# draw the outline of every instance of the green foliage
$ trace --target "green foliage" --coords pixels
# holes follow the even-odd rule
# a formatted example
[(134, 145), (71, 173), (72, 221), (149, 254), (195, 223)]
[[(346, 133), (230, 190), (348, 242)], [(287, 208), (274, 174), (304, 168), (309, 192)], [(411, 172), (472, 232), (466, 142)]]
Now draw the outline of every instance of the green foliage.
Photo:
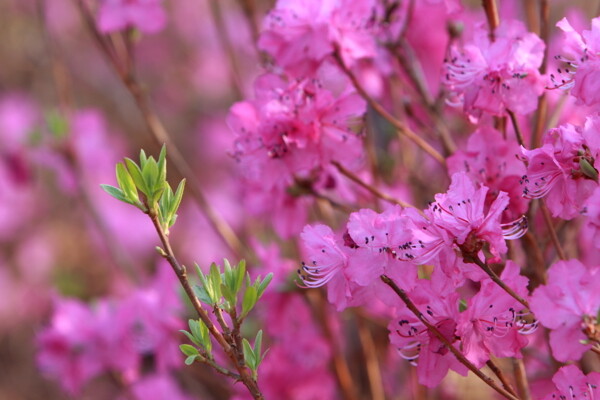
[[(208, 274), (204, 274), (196, 264), (196, 267), (201, 284), (195, 287), (196, 294), (201, 301), (214, 307), (222, 307), (229, 313), (236, 313), (240, 323), (254, 307), (263, 294), (268, 285), (272, 279), (272, 274), (270, 273), (262, 280), (260, 276), (252, 283), (246, 268), (246, 264), (244, 260), (240, 261), (237, 265), (232, 267), (228, 260), (224, 260), (224, 266), (223, 271), (214, 262), (211, 266)], [(238, 299), (242, 297), (241, 313), (237, 313), (238, 308)]]
[(128, 158), (124, 158), (124, 164), (119, 163), (116, 167), (116, 175), (118, 187), (102, 184), (102, 188), (109, 194), (119, 200), (135, 206), (146, 213), (153, 213), (157, 215), (163, 231), (168, 235), (171, 226), (175, 223), (177, 216), (177, 211), (181, 203), (185, 186), (185, 179), (180, 182), (174, 193), (166, 179), (167, 174), (166, 147), (163, 145), (157, 161), (153, 156), (148, 157), (144, 151), (140, 151), (139, 164)]
[(258, 368), (264, 357), (267, 353), (262, 353), (262, 330), (259, 330), (255, 338), (254, 348), (250, 344), (244, 337), (243, 342), (243, 352), (246, 363), (251, 370), (253, 374), (253, 378), (257, 380), (257, 374)]

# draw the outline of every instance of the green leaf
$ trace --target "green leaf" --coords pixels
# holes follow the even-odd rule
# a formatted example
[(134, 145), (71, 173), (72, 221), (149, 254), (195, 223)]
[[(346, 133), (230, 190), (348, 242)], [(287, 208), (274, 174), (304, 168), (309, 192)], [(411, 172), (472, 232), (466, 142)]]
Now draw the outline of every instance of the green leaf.
[(215, 304), (217, 304), (221, 298), (221, 286), (222, 280), (220, 271), (218, 267), (215, 263), (212, 263), (210, 267), (209, 280), (211, 286), (207, 289), (211, 295), (213, 299)]
[(272, 280), (273, 276), (273, 273), (269, 273), (259, 285), (258, 284), (257, 291), (257, 298), (261, 298), (263, 294), (266, 289)]
[(194, 335), (189, 332), (184, 330), (181, 330), (179, 331), (186, 335), (187, 338), (192, 342), (198, 346), (201, 346), (201, 344), (194, 336)]
[(157, 184), (159, 172), (158, 171), (158, 167), (156, 163), (153, 158), (150, 158), (145, 164), (142, 169), (142, 175), (147, 188), (149, 189), (148, 195), (151, 197), (157, 188)]
[(262, 337), (263, 333), (262, 330), (259, 330), (255, 338), (255, 342), (253, 350), (258, 362), (257, 363), (257, 367), (261, 360)]
[(140, 166), (143, 168), (147, 162), (147, 157), (145, 152), (142, 148), (140, 151)]
[(212, 344), (208, 328), (205, 323), (201, 320), (198, 320), (198, 324), (200, 336), (202, 340), (202, 344), (207, 353), (210, 355), (212, 351)]
[(253, 349), (247, 339), (243, 338), (242, 340), (243, 346), (243, 352), (246, 363), (253, 371), (255, 370), (256, 362), (256, 358)]
[(237, 302), (237, 300), (236, 296), (230, 289), (226, 284), (221, 284), (221, 291), (223, 296), (227, 302), (228, 304), (229, 311), (231, 311), (235, 306)]
[(149, 195), (148, 190), (144, 181), (140, 167), (132, 160), (128, 158), (125, 158), (125, 164), (129, 173), (135, 184), (138, 189), (147, 196)]
[(130, 200), (125, 197), (125, 195), (122, 190), (113, 186), (105, 184), (101, 184), (102, 189), (110, 195), (115, 198), (121, 201), (128, 203), (129, 204), (133, 204)]
[(194, 287), (194, 292), (195, 294), (201, 302), (206, 303), (204, 304), (214, 305), (214, 304), (210, 296), (206, 290), (204, 286), (196, 285)]
[(199, 355), (198, 349), (188, 344), (181, 344), (179, 347), (183, 354), (184, 354), (187, 356), (192, 356)]
[(581, 157), (579, 161), (580, 168), (583, 174), (590, 179), (594, 180), (596, 182), (600, 181), (599, 180), (599, 174), (598, 172), (590, 162), (585, 158)]
[(242, 312), (241, 317), (244, 318), (254, 307), (258, 299), (257, 294), (257, 289), (253, 286), (248, 286), (245, 291), (242, 303)]
[(166, 159), (166, 146), (164, 143), (163, 145), (160, 152), (158, 161), (159, 179), (161, 181), (166, 181), (167, 168)]
[(123, 164), (119, 163), (116, 166), (116, 175), (118, 183), (120, 187), (125, 194), (128, 199), (133, 203), (139, 202), (139, 199), (137, 191), (136, 186), (132, 178)]
[(236, 271), (237, 276), (236, 277), (235, 287), (235, 291), (236, 295), (240, 291), (243, 284), (244, 278), (246, 271), (246, 264), (245, 260), (241, 260), (238, 264)]
[(196, 355), (192, 355), (194, 356), (190, 356), (185, 359), (185, 364), (189, 366), (190, 365), (195, 361), (198, 356)]
[(170, 212), (172, 217), (175, 216), (181, 203), (184, 191), (186, 180), (182, 179), (177, 188), (172, 202)]

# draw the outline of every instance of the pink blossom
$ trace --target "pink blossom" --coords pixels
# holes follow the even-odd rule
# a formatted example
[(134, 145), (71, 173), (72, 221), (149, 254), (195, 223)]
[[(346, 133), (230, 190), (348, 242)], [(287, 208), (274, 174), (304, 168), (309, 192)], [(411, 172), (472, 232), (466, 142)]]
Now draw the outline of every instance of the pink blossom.
[(263, 212), (279, 218), (273, 220), (277, 225), (278, 233), (287, 237), (296, 232), (287, 226), (296, 227), (304, 223), (306, 210), (300, 197), (308, 189), (316, 190), (324, 180), (329, 188), (336, 187), (335, 175), (329, 174), (329, 164), (334, 160), (354, 171), (361, 165), (362, 157), (361, 137), (351, 130), (356, 125), (365, 109), (365, 103), (359, 96), (345, 89), (337, 95), (327, 89), (317, 79), (288, 82), (279, 76), (268, 74), (259, 78), (256, 83), (257, 100), (237, 103), (232, 107), (228, 120), (229, 125), (236, 135), (234, 156), (246, 181), (249, 198), (257, 197), (256, 209), (260, 210), (260, 203), (265, 208)]
[(551, 78), (555, 88), (571, 89), (571, 94), (577, 99), (577, 103), (595, 107), (600, 101), (600, 88), (598, 84), (600, 77), (600, 44), (600, 18), (592, 18), (591, 30), (585, 30), (580, 34), (573, 28), (567, 19), (563, 18), (556, 25), (564, 32), (565, 42), (563, 48), (564, 54), (556, 56), (557, 60), (564, 62), (568, 66), (557, 69), (557, 74), (551, 74)]
[(589, 199), (585, 207), (586, 224), (591, 233), (591, 238), (590, 242), (597, 248), (600, 249), (600, 187), (597, 187)]
[(371, 31), (371, 17), (374, 5), (371, 0), (352, 1), (348, 0), (337, 0), (324, 2), (313, 0), (294, 1), (286, 0), (279, 0), (275, 8), (267, 16), (258, 46), (273, 56), (279, 65), (292, 75), (302, 77), (313, 75), (323, 60), (334, 52), (334, 47), (338, 47), (342, 58), (347, 66), (352, 66), (358, 59), (375, 56), (375, 43)]
[(572, 219), (581, 213), (585, 204), (598, 184), (597, 170), (599, 166), (597, 161), (600, 144), (596, 138), (600, 121), (600, 117), (594, 116), (587, 119), (583, 128), (567, 124), (551, 130), (544, 137), (542, 147), (532, 150), (521, 149), (528, 163), (527, 172), (522, 178), (523, 192), (524, 196), (530, 198), (541, 198), (545, 196), (548, 207), (554, 216), (566, 219)]
[(121, 30), (131, 27), (138, 29), (144, 33), (156, 33), (163, 29), (166, 23), (166, 14), (161, 4), (161, 0), (102, 0), (98, 17), (98, 25), (101, 32), (107, 33)]
[[(176, 380), (167, 374), (153, 374), (145, 377), (131, 386), (131, 392), (135, 400), (162, 400), (166, 399), (179, 400), (190, 400), (194, 398), (183, 393)], [(128, 397), (123, 397), (124, 400)]]
[[(489, 278), (482, 281), (480, 291), (468, 301), (466, 311), (461, 313), (457, 331), (462, 341), (462, 350), (469, 360), (479, 367), (483, 366), (492, 354), (498, 357), (514, 357), (521, 358), (520, 349), (527, 345), (527, 340), (520, 333), (530, 333), (537, 325), (525, 323), (520, 312), (523, 306)], [(527, 297), (527, 279), (519, 274), (520, 266), (508, 260), (500, 279), (522, 297)]]
[(558, 361), (578, 360), (590, 346), (580, 342), (587, 340), (582, 330), (586, 327), (589, 322), (595, 320), (600, 304), (600, 298), (597, 294), (600, 290), (600, 267), (588, 268), (576, 259), (566, 261), (560, 261), (551, 266), (548, 272), (548, 285), (540, 286), (534, 291), (530, 302), (531, 308), (542, 325), (553, 330), (550, 334), (550, 344), (554, 356)]
[(477, 120), (483, 113), (499, 116), (506, 115), (506, 109), (518, 114), (528, 114), (537, 108), (537, 99), (544, 89), (538, 69), (542, 62), (545, 46), (543, 41), (536, 35), (527, 31), (523, 23), (515, 20), (504, 20), (495, 31), (495, 40), (491, 42), (486, 24), (481, 24), (476, 28), (471, 41), (461, 46), (452, 46), (445, 67), (444, 82), (451, 92), (451, 104), (462, 105), (464, 110), (473, 120)]
[(482, 248), (484, 243), (489, 243), (491, 254), (498, 256), (507, 250), (505, 239), (516, 239), (523, 235), (527, 229), (526, 220), (522, 219), (506, 224), (501, 224), (500, 220), (502, 213), (509, 202), (508, 195), (504, 192), (499, 192), (496, 198), (486, 211), (485, 202), (486, 196), (489, 189), (485, 186), (476, 189), (474, 184), (465, 172), (459, 172), (452, 175), (452, 180), (449, 190), (445, 193), (436, 195), (435, 200), (425, 212), (426, 218), (415, 215), (413, 217), (414, 228), (413, 232), (418, 245), (415, 251), (415, 261), (419, 263), (425, 263), (433, 259), (442, 251), (453, 251), (454, 247), (458, 246), (464, 254), (477, 254)]
[(506, 192), (510, 199), (508, 207), (503, 214), (504, 222), (514, 220), (526, 213), (529, 201), (522, 196), (522, 191), (519, 186), (519, 181), (525, 173), (526, 169), (522, 162), (516, 157), (522, 152), (515, 140), (507, 140), (502, 137), (501, 133), (491, 128), (482, 126), (470, 136), (465, 148), (459, 149), (447, 159), (448, 171), (450, 175), (460, 171), (466, 172), (469, 177), (478, 186), (487, 186), (489, 190), (486, 196), (485, 204), (488, 208), (501, 192)]
[(399, 268), (403, 271), (404, 279), (398, 284), (405, 290), (411, 289), (416, 280), (416, 269), (410, 263), (404, 262), (409, 259), (406, 255), (418, 244), (412, 242), (412, 233), (407, 224), (408, 220), (401, 207), (396, 206), (379, 214), (366, 208), (351, 214), (347, 226), (349, 238), (346, 239), (355, 250), (351, 255), (351, 260), (347, 272), (353, 281), (362, 286), (367, 286), (379, 279), (380, 275)]
[[(434, 334), (427, 329), (407, 307), (400, 309), (388, 326), (391, 345), (398, 347), (401, 357), (417, 365), (418, 382), (428, 387), (436, 387), (451, 368), (462, 375), (467, 374), (467, 369)], [(409, 293), (410, 298), (431, 324), (435, 325), (449, 342), (458, 348), (456, 331), (459, 314), (458, 304), (459, 298), (458, 293), (452, 291), (440, 292), (433, 288), (432, 282), (428, 280), (420, 280), (414, 290)]]
[(586, 375), (575, 365), (568, 365), (560, 368), (552, 378), (556, 390), (544, 397), (543, 400), (568, 399), (595, 399), (600, 393), (600, 373), (592, 372)]
[(72, 394), (77, 393), (83, 385), (103, 371), (103, 349), (100, 345), (99, 337), (102, 332), (97, 325), (93, 312), (85, 305), (75, 300), (63, 300), (59, 299), (56, 303), (56, 309), (51, 321), (51, 325), (39, 334), (38, 339), (39, 352), (37, 358), (38, 367), (47, 375), (57, 379), (65, 390)]

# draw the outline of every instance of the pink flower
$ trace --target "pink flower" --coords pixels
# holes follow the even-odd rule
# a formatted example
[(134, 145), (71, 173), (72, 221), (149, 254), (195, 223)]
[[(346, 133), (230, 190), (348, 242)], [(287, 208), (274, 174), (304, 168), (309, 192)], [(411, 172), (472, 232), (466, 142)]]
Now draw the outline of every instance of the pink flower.
[(104, 371), (103, 356), (104, 349), (100, 346), (99, 338), (102, 332), (95, 322), (95, 316), (88, 307), (79, 301), (58, 299), (56, 303), (56, 309), (50, 325), (40, 333), (37, 340), (39, 348), (36, 362), (43, 373), (58, 380), (63, 388), (69, 393), (74, 394), (91, 379)]
[(547, 205), (554, 216), (566, 219), (572, 219), (581, 213), (585, 204), (598, 184), (598, 153), (600, 149), (600, 144), (596, 138), (600, 122), (600, 117), (594, 116), (587, 119), (584, 128), (577, 127), (567, 124), (551, 130), (544, 136), (542, 148), (531, 150), (521, 149), (528, 163), (527, 172), (522, 178), (523, 193), (526, 198), (540, 198), (547, 196)]
[(364, 113), (365, 103), (359, 96), (346, 90), (336, 95), (322, 86), (321, 82), (315, 79), (289, 82), (278, 76), (267, 73), (256, 81), (257, 100), (237, 103), (231, 109), (228, 122), (236, 137), (234, 155), (246, 182), (246, 189), (254, 209), (271, 217), (279, 234), (288, 237), (297, 232), (298, 226), (305, 224), (307, 200), (300, 198), (307, 188), (315, 191), (325, 186), (333, 189), (338, 185), (336, 176), (330, 173), (329, 164), (334, 160), (355, 171), (362, 164), (362, 140), (352, 129)]
[[(396, 316), (390, 323), (388, 327), (391, 344), (398, 348), (401, 357), (417, 365), (418, 382), (428, 387), (436, 387), (451, 368), (462, 375), (467, 374), (467, 369), (434, 334), (427, 329), (408, 308), (404, 307), (398, 311)], [(457, 339), (456, 330), (459, 313), (458, 305), (459, 297), (458, 293), (451, 291), (441, 292), (433, 288), (432, 282), (428, 280), (420, 280), (414, 290), (408, 294), (410, 298), (432, 325), (436, 326), (450, 343), (457, 347)]]
[(107, 33), (121, 30), (131, 27), (138, 29), (142, 32), (147, 34), (156, 33), (163, 29), (166, 23), (166, 13), (160, 4), (161, 0), (102, 0), (98, 17), (98, 25), (101, 32)]
[(489, 190), (486, 196), (485, 204), (488, 208), (501, 192), (506, 192), (510, 199), (508, 207), (503, 214), (503, 221), (510, 221), (518, 218), (526, 212), (529, 201), (522, 196), (522, 191), (519, 186), (519, 181), (527, 169), (517, 157), (521, 152), (518, 144), (514, 141), (504, 139), (500, 133), (494, 129), (482, 126), (469, 137), (466, 148), (457, 150), (454, 154), (447, 159), (448, 173), (453, 174), (457, 172), (464, 171), (477, 186), (487, 186)]
[(417, 277), (415, 266), (407, 262), (412, 248), (420, 245), (412, 242), (412, 233), (407, 224), (408, 220), (401, 207), (395, 206), (380, 214), (368, 209), (364, 209), (351, 214), (347, 225), (348, 235), (346, 239), (355, 250), (351, 255), (352, 261), (349, 265), (347, 272), (353, 281), (362, 286), (367, 286), (379, 279), (380, 275), (399, 268), (403, 271), (404, 279), (397, 284), (407, 291), (413, 287)]
[[(131, 392), (135, 400), (162, 400), (166, 399), (179, 400), (190, 400), (194, 398), (183, 393), (176, 380), (167, 374), (153, 374), (145, 377), (131, 386)], [(128, 397), (123, 397), (124, 400)]]
[(504, 192), (499, 192), (497, 197), (486, 211), (485, 202), (486, 196), (489, 189), (484, 185), (477, 189), (466, 173), (459, 172), (452, 175), (452, 182), (447, 193), (435, 195), (435, 200), (425, 212), (426, 218), (413, 215), (414, 227), (413, 234), (419, 245), (415, 251), (415, 262), (425, 263), (433, 259), (442, 251), (454, 251), (455, 246), (461, 249), (463, 255), (479, 253), (485, 243), (489, 244), (491, 253), (495, 256), (507, 252), (505, 240), (519, 238), (525, 233), (527, 226), (525, 218), (506, 224), (499, 223), (502, 213), (509, 202), (508, 195)]
[[(498, 357), (514, 357), (521, 358), (520, 349), (527, 345), (527, 340), (520, 334), (532, 332), (536, 328), (536, 323), (525, 323), (520, 311), (524, 307), (489, 278), (481, 282), (481, 290), (468, 301), (466, 310), (460, 314), (460, 319), (457, 329), (458, 334), (461, 338), (463, 351), (469, 360), (479, 367), (483, 366), (492, 354)], [(508, 260), (500, 278), (510, 287), (522, 297), (527, 297), (527, 279), (519, 274), (520, 266)]]
[(558, 361), (578, 360), (590, 346), (580, 342), (587, 339), (583, 332), (589, 323), (595, 323), (596, 316), (600, 307), (600, 296), (596, 295), (600, 292), (600, 267), (588, 268), (577, 260), (560, 261), (551, 266), (548, 272), (548, 284), (538, 287), (534, 292), (530, 300), (531, 309), (535, 314), (541, 324), (552, 330), (550, 334), (550, 344), (554, 356)]
[(587, 227), (591, 232), (591, 238), (590, 242), (597, 248), (600, 249), (600, 187), (597, 187), (589, 199), (585, 207), (585, 214), (587, 218), (586, 223)]
[(558, 69), (556, 74), (550, 75), (555, 88), (568, 89), (572, 89), (571, 94), (577, 99), (577, 103), (592, 106), (600, 103), (600, 59), (600, 45), (598, 44), (600, 40), (600, 18), (596, 18), (592, 19), (592, 23), (591, 30), (585, 30), (580, 34), (574, 29), (566, 18), (562, 18), (556, 25), (564, 32), (565, 39), (564, 54), (556, 56), (557, 60), (562, 61), (567, 64), (567, 67)]
[(444, 82), (451, 92), (451, 104), (462, 105), (465, 112), (475, 121), (484, 113), (499, 116), (506, 116), (506, 109), (518, 114), (528, 114), (537, 108), (537, 99), (544, 89), (538, 69), (542, 62), (545, 45), (537, 35), (529, 33), (522, 22), (514, 20), (504, 20), (495, 31), (495, 41), (490, 41), (487, 26), (482, 23), (475, 31), (472, 41), (460, 47), (453, 45), (445, 65)]
[(279, 0), (275, 8), (267, 15), (259, 43), (260, 48), (268, 52), (284, 70), (294, 76), (304, 77), (312, 75), (326, 57), (333, 53), (335, 45), (337, 46), (346, 65), (352, 66), (358, 59), (375, 56), (375, 44), (371, 29), (370, 17), (373, 13), (373, 2), (369, 0), (352, 1), (348, 0), (337, 0), (324, 2), (313, 0), (294, 1), (288, 0)]
[(575, 365), (568, 365), (560, 368), (552, 378), (556, 390), (544, 397), (543, 400), (570, 399), (595, 399), (600, 393), (600, 373), (594, 372), (589, 373), (587, 376)]

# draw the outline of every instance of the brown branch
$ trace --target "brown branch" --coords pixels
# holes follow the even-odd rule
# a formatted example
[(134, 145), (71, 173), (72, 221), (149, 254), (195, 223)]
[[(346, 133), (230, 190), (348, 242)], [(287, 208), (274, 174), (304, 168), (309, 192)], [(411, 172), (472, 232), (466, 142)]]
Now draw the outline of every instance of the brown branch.
[(508, 109), (506, 110), (509, 116), (519, 145), (524, 146), (524, 142), (522, 133), (518, 123), (515, 113)]
[(488, 24), (490, 30), (489, 35), (491, 42), (495, 41), (495, 29), (499, 26), (500, 22), (498, 10), (497, 5), (495, 0), (482, 0), (482, 4), (485, 11)]
[(357, 394), (358, 392), (353, 380), (344, 354), (339, 346), (340, 340), (335, 338), (326, 313), (326, 303), (322, 293), (318, 290), (309, 290), (304, 292), (311, 308), (313, 314), (319, 324), (326, 339), (330, 344), (332, 351), (332, 358), (333, 368), (344, 399), (347, 400), (358, 400)]
[(548, 209), (545, 203), (544, 199), (540, 199), (540, 208), (549, 232), (552, 241), (558, 256), (562, 260), (566, 260), (567, 258), (558, 238), (556, 231), (554, 227), (552, 219)]
[(394, 281), (385, 275), (381, 275), (380, 279), (394, 291), (406, 305), (409, 309), (427, 328), (431, 332), (449, 349), (458, 360), (485, 383), (497, 392), (508, 399), (514, 400), (518, 400), (518, 398), (499, 385), (490, 377), (485, 374), (467, 359), (457, 348), (453, 346), (443, 334), (439, 331), (435, 325), (431, 324), (420, 310), (416, 306), (402, 289), (398, 287)]
[(392, 204), (396, 204), (402, 207), (407, 208), (413, 208), (417, 210), (421, 213), (423, 212), (413, 205), (404, 201), (396, 199), (389, 195), (380, 191), (380, 190), (365, 182), (356, 175), (347, 169), (338, 162), (336, 161), (332, 161), (332, 164), (337, 168), (340, 173), (368, 191), (375, 196)]
[(156, 211), (146, 204), (148, 211), (147, 213), (151, 220), (159, 237), (163, 247), (163, 256), (170, 264), (192, 305), (202, 321), (207, 327), (211, 334), (223, 349), (227, 356), (232, 361), (240, 376), (240, 379), (247, 388), (255, 400), (265, 400), (258, 387), (257, 383), (252, 377), (251, 371), (242, 363), (240, 363), (240, 357), (228, 341), (216, 327), (212, 322), (207, 312), (202, 306), (199, 300), (195, 294), (187, 277), (187, 271), (185, 267), (178, 262), (173, 251), (169, 240), (160, 223), (158, 215)]
[(225, 52), (229, 60), (230, 74), (233, 88), (237, 99), (242, 99), (243, 97), (242, 82), (239, 64), (236, 55), (236, 51), (229, 36), (223, 17), (221, 8), (222, 0), (209, 0), (210, 13), (216, 30), (220, 46)]
[(411, 140), (418, 146), (442, 165), (446, 165), (444, 156), (423, 139), (414, 132), (403, 122), (397, 119), (391, 114), (379, 103), (368, 94), (351, 70), (344, 63), (339, 53), (339, 49), (336, 48), (334, 56), (339, 66), (351, 81), (356, 90), (370, 106), (373, 109), (391, 124), (397, 131), (400, 136), (404, 136)]
[(523, 361), (520, 359), (512, 358), (513, 365), (513, 369), (519, 395), (520, 398), (524, 400), (531, 400), (531, 395), (528, 382), (526, 373)]
[[(545, 92), (538, 100), (538, 104), (534, 128), (531, 140), (531, 147), (534, 148), (539, 147), (541, 142), (541, 138), (545, 125), (544, 123), (547, 117), (548, 103), (547, 98)], [(540, 6), (539, 12), (540, 20), (540, 37), (544, 43), (548, 43), (550, 27), (549, 20), (549, 5), (548, 0), (539, 0)], [(540, 74), (545, 74), (547, 69), (548, 51), (548, 46), (545, 46), (543, 60), (540, 69)]]
[(519, 295), (511, 288), (504, 283), (498, 276), (489, 266), (487, 263), (483, 262), (475, 255), (466, 255), (464, 260), (469, 262), (474, 263), (480, 267), (492, 280), (511, 296), (524, 306), (525, 308), (529, 309), (529, 303)]
[(374, 340), (371, 332), (364, 319), (357, 316), (356, 321), (358, 330), (359, 338), (365, 359), (366, 368), (371, 394), (370, 400), (385, 400), (385, 392), (383, 386), (381, 371)]
[(440, 116), (434, 100), (432, 97), (428, 87), (419, 62), (412, 48), (406, 40), (399, 40), (399, 46), (404, 54), (400, 54), (394, 47), (394, 54), (396, 59), (404, 70), (413, 86), (414, 86), (423, 106), (433, 121), (437, 132), (447, 155), (456, 152), (456, 145), (451, 136), (448, 128), (444, 119)]
[(514, 389), (506, 377), (501, 369), (500, 369), (491, 359), (486, 362), (486, 364), (493, 372), (501, 382), (503, 386), (503, 388), (514, 396), (516, 397), (518, 396)]

